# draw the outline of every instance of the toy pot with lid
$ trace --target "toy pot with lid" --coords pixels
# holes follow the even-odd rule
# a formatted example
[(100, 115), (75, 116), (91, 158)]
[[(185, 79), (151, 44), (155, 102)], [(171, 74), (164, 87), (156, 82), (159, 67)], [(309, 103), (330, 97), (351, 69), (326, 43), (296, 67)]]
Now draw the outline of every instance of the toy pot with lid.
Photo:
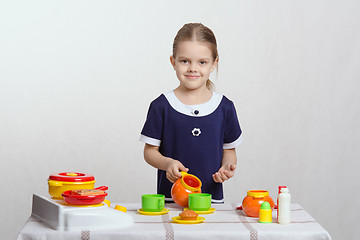
[(188, 195), (194, 193), (201, 193), (201, 188), (202, 184), (199, 178), (191, 174), (189, 174), (185, 172), (181, 172), (182, 176), (182, 177), (177, 180), (173, 185), (171, 191), (171, 196), (175, 203), (183, 207), (188, 207)]
[(265, 190), (248, 190), (247, 195), (243, 200), (242, 204), (242, 208), (245, 214), (250, 217), (259, 217), (259, 213), (260, 209), (262, 203), (266, 201), (270, 204), (272, 210), (273, 210), (275, 205), (273, 199), (269, 196), (269, 192)]
[(49, 193), (54, 199), (63, 199), (62, 194), (64, 192), (69, 190), (82, 189), (93, 189), (94, 187), (95, 179), (93, 175), (88, 174), (84, 173), (72, 172), (60, 172), (62, 173), (57, 173), (50, 175), (48, 179)]

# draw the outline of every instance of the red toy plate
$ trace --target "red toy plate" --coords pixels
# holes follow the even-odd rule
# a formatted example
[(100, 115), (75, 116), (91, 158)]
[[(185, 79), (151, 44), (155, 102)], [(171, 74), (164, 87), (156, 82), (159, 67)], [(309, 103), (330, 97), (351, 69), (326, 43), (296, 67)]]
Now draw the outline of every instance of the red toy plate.
[[(71, 190), (69, 190), (62, 193), (62, 195), (66, 203), (74, 205), (93, 205), (98, 204), (104, 201), (105, 197), (109, 194), (106, 193), (98, 195), (83, 196), (79, 195), (71, 195)], [(97, 190), (106, 190), (109, 188), (105, 186), (101, 186), (103, 187), (94, 188)]]

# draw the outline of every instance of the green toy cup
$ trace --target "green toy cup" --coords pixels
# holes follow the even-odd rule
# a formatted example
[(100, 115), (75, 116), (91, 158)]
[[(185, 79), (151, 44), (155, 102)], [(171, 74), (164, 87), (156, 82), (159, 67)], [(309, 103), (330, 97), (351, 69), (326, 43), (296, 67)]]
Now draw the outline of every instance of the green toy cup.
[(146, 212), (159, 212), (163, 210), (165, 202), (165, 196), (161, 194), (144, 194), (146, 195), (142, 195), (142, 210)]
[(196, 211), (206, 211), (210, 209), (211, 205), (211, 199), (212, 195), (207, 193), (195, 193), (193, 194), (189, 194), (188, 204), (190, 209)]

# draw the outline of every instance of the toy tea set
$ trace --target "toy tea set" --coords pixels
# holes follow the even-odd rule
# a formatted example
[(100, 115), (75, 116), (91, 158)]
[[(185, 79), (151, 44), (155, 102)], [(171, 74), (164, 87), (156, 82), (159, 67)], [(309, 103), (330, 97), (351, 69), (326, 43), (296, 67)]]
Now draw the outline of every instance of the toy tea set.
[[(50, 175), (48, 181), (50, 197), (41, 196), (37, 194), (33, 194), (32, 216), (36, 217), (54, 229), (59, 231), (93, 229), (107, 229), (128, 227), (134, 224), (133, 217), (126, 213), (126, 208), (117, 204), (114, 208), (110, 207), (110, 201), (104, 198), (108, 195), (105, 191), (109, 188), (105, 186), (94, 188), (95, 183), (95, 179), (93, 175), (74, 172), (62, 172)], [(198, 214), (210, 214), (216, 211), (211, 206), (211, 194), (201, 192), (202, 180), (191, 174), (181, 172), (182, 176), (173, 185), (171, 191), (171, 195), (175, 203), (184, 208), (184, 211), (177, 216), (172, 218), (172, 222), (184, 224), (194, 224), (203, 222), (206, 219)], [(264, 223), (272, 222), (271, 212), (275, 205), (268, 192), (263, 190), (249, 190), (242, 203), (242, 206), (236, 209), (242, 209), (247, 216), (252, 217), (259, 217), (259, 222)], [(160, 194), (144, 194), (142, 197), (141, 208), (137, 210), (139, 214), (148, 215), (158, 215), (167, 214), (170, 210), (165, 208), (165, 196)], [(284, 190), (283, 198), (279, 195), (278, 201), (279, 209), (279, 223), (290, 223), (290, 194)]]
[[(202, 214), (208, 214), (212, 213), (216, 210), (211, 207), (211, 194), (205, 193), (201, 193), (201, 188), (202, 184), (200, 179), (193, 175), (181, 171), (182, 177), (177, 180), (173, 185), (171, 190), (171, 194), (172, 198), (177, 205), (184, 207), (184, 211), (178, 216), (172, 218), (173, 222), (177, 223), (186, 224), (193, 224), (203, 222), (205, 218), (197, 215)], [(169, 209), (164, 208), (165, 202), (165, 196), (161, 194), (146, 194), (142, 196), (142, 208), (137, 211), (141, 214), (148, 215), (160, 215), (168, 213)]]
[[(171, 191), (172, 198), (177, 205), (184, 207), (184, 212), (180, 213), (180, 215), (172, 218), (173, 222), (186, 224), (199, 223), (206, 219), (197, 215), (202, 214), (209, 214), (214, 212), (216, 208), (211, 208), (211, 194), (205, 193), (201, 193), (201, 181), (195, 176), (181, 171), (182, 176), (173, 185)], [(279, 186), (279, 193), (277, 206), (269, 195), (269, 191), (263, 190), (251, 190), (247, 192), (247, 196), (243, 199), (242, 206), (236, 209), (241, 210), (248, 216), (251, 217), (259, 218), (259, 223), (272, 223), (272, 211), (275, 207), (278, 208), (278, 222), (281, 224), (286, 224), (290, 223), (290, 195), (286, 186)], [(137, 211), (141, 214), (148, 215), (159, 215), (169, 213), (168, 209), (164, 208), (164, 195), (158, 194), (149, 194), (145, 195), (142, 195), (142, 208)]]

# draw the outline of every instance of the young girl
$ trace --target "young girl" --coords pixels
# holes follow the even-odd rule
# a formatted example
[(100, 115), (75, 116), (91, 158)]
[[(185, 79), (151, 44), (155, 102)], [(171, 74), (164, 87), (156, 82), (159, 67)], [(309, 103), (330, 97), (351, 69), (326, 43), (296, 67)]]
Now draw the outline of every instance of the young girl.
[(144, 156), (147, 163), (158, 169), (157, 190), (159, 194), (164, 194), (167, 201), (171, 201), (171, 191), (172, 183), (182, 176), (180, 171), (188, 172), (198, 177), (202, 182), (202, 192), (212, 194), (212, 203), (223, 203), (223, 192), (222, 183), (232, 177), (236, 168), (236, 158), (235, 147), (241, 143), (241, 131), (233, 103), (224, 96), (213, 91), (213, 85), (209, 78), (210, 74), (218, 64), (217, 44), (213, 32), (205, 26), (199, 23), (190, 23), (185, 25), (178, 31), (173, 44), (173, 55), (169, 58), (180, 83), (178, 87), (172, 91), (161, 95), (150, 104), (146, 121), (142, 130), (140, 140), (145, 143)]

